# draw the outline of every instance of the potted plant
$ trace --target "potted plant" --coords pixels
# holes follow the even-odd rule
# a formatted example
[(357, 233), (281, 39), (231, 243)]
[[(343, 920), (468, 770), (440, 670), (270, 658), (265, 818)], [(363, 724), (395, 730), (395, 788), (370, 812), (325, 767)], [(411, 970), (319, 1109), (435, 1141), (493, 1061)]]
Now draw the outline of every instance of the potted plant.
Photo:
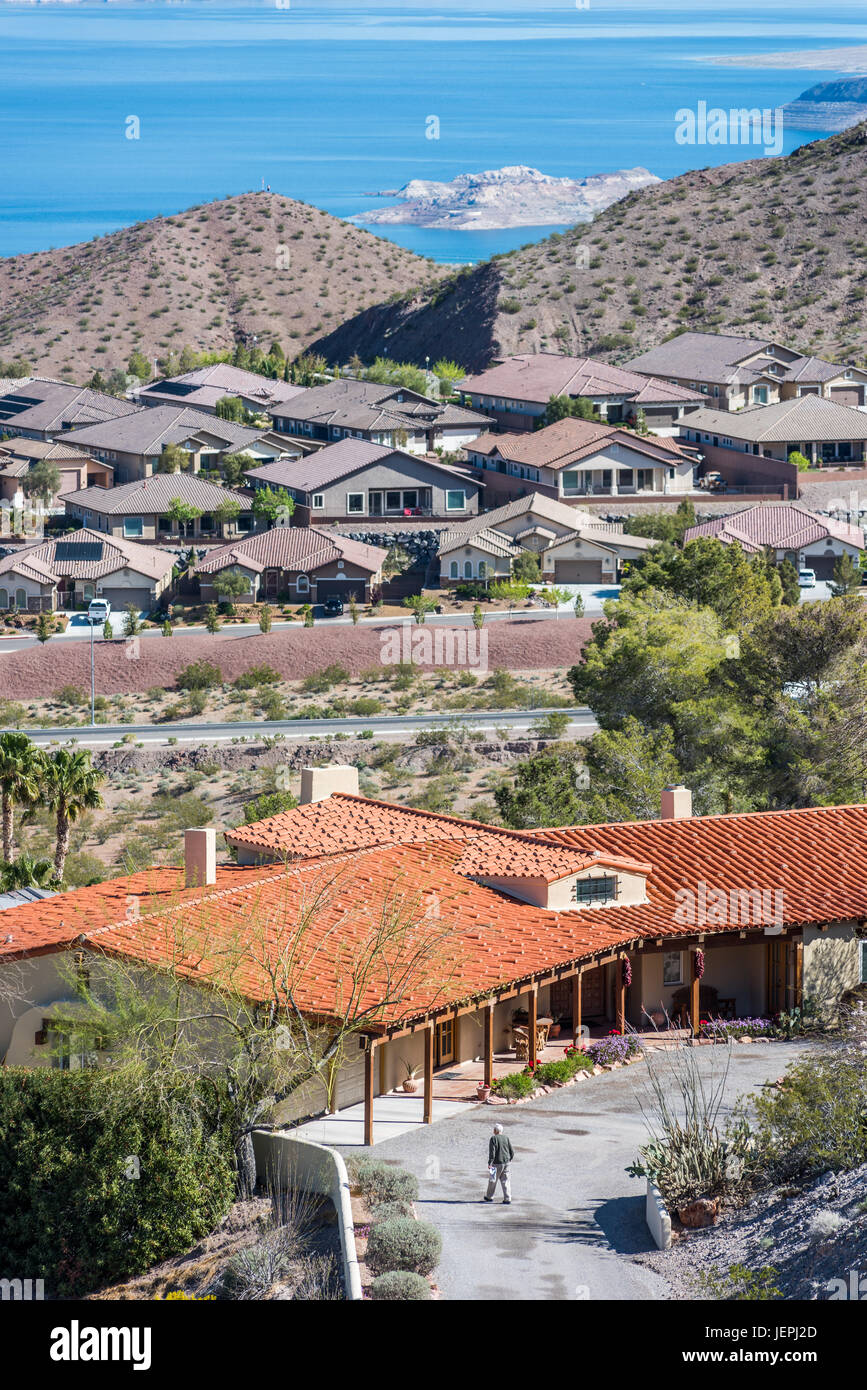
[(420, 1067), (412, 1065), (404, 1059), (402, 1059), (406, 1074), (405, 1078), (402, 1083), (402, 1088), (405, 1093), (414, 1094), (418, 1089), (415, 1078)]
[(492, 1087), (482, 1080), (477, 1083), (477, 1096), (480, 1101), (486, 1101), (490, 1094)]
[(560, 1020), (556, 1020), (549, 1026), (548, 1037), (552, 1039), (559, 1038), (562, 1025)]

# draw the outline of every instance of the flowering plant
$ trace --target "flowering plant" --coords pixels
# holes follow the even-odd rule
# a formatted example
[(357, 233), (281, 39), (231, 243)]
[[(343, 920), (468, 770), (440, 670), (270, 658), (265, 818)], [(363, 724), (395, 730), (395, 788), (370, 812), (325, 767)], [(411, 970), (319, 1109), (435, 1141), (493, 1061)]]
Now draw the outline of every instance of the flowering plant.
[(615, 1061), (622, 1062), (629, 1057), (636, 1055), (639, 1050), (639, 1043), (633, 1034), (623, 1035), (613, 1032), (606, 1037), (590, 1043), (587, 1049), (587, 1053), (596, 1065), (609, 1065)]

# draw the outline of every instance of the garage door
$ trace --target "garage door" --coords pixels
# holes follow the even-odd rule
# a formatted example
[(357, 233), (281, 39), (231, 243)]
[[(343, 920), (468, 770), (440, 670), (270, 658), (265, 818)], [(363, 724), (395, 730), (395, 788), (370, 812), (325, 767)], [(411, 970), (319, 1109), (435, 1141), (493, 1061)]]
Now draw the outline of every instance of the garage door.
[(149, 588), (111, 588), (105, 587), (98, 596), (109, 601), (113, 610), (123, 611), (129, 603), (135, 604), (139, 610), (149, 611), (152, 605), (151, 592)]
[(832, 387), (830, 390), (830, 397), (836, 404), (855, 407), (861, 405), (861, 388), (857, 386), (849, 386), (845, 387)]
[(813, 556), (805, 555), (803, 567), (813, 569), (818, 580), (826, 581), (833, 579), (833, 569), (836, 562), (836, 557), (823, 555)]
[(334, 578), (324, 578), (317, 581), (316, 597), (319, 602), (323, 602), (327, 598), (334, 595), (346, 601), (350, 593), (355, 593), (357, 599), (362, 602), (365, 598), (365, 583), (363, 579), (342, 580)]
[(599, 583), (602, 579), (602, 570), (601, 559), (595, 560), (555, 560), (555, 583)]

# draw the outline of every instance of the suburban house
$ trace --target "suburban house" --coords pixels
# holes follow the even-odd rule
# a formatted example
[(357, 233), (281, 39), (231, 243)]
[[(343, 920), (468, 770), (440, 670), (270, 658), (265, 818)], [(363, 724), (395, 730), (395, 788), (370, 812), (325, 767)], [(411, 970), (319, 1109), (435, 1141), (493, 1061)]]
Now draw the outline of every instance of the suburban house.
[(448, 402), (436, 401), (404, 387), (347, 378), (343, 378), (306, 390), (273, 415), (275, 429), (303, 441), (326, 444), (347, 438), (354, 438), (419, 454), (432, 454), (436, 451), (453, 452), (459, 450), (491, 422), (487, 416)]
[(466, 377), (458, 386), (475, 408), (494, 418), (499, 428), (510, 432), (529, 431), (537, 428), (551, 397), (587, 398), (594, 406), (607, 423), (636, 425), (642, 413), (649, 429), (661, 434), (673, 434), (683, 412), (702, 403), (698, 391), (590, 359), (550, 353), (514, 355), (497, 361), (480, 374)]
[(796, 502), (783, 503), (763, 503), (727, 516), (721, 516), (687, 529), (684, 542), (703, 536), (712, 536), (726, 544), (738, 543), (747, 553), (758, 553), (770, 548), (778, 562), (787, 559), (797, 568), (811, 568), (819, 580), (831, 580), (836, 560), (846, 554), (857, 563), (866, 549), (862, 527), (815, 514)]
[[(842, 997), (867, 980), (867, 807), (860, 805), (692, 818), (688, 789), (666, 788), (659, 820), (515, 832), (359, 797), (355, 768), (320, 767), (302, 771), (302, 804), (293, 811), (225, 832), (239, 862), (218, 866), (214, 829), (186, 831), (184, 868), (160, 867), (5, 910), (0, 968), (26, 971), (26, 991), (6, 991), (0, 1011), (0, 1056), (7, 1066), (62, 1065), (52, 1041), (52, 1018), (70, 992), (57, 966), (73, 950), (93, 978), (104, 959), (120, 959), (152, 969), (179, 959), (172, 942), (203, 940), (209, 948), (176, 967), (204, 990), (216, 955), (243, 960), (242, 988), (251, 1001), (270, 999), (267, 966), (294, 937), (306, 904), (318, 904), (305, 920), (303, 943), (291, 972), (293, 1000), (312, 1024), (341, 1014), (350, 981), (370, 1013), (336, 1073), (331, 1108), (360, 1107), (366, 1144), (375, 1139), (376, 1098), (397, 1087), (411, 1065), (422, 1071), (422, 1118), (431, 1122), (438, 1076), (466, 1061), (479, 1060), (490, 1083), (495, 1059), (516, 1058), (518, 1018), (523, 1021), (530, 1064), (538, 1057), (540, 1020), (554, 1020), (575, 1040), (631, 1025), (640, 1030), (664, 1014), (696, 1036), (702, 1018), (774, 1015), (811, 999), (826, 1018), (835, 1016)], [(411, 943), (431, 941), (430, 964), (385, 1004), (394, 966), (388, 953), (370, 956), (368, 946), (385, 920), (406, 922)], [(285, 1122), (325, 1110), (325, 1088), (297, 1093), (277, 1117)]]
[[(161, 474), (108, 489), (90, 487), (64, 496), (64, 507), (68, 516), (99, 531), (126, 539), (152, 541), (179, 535), (191, 538), (227, 539), (250, 532), (254, 527), (250, 495), (219, 486), (193, 473)], [(193, 520), (180, 526), (169, 514), (176, 498), (199, 513)], [(227, 503), (236, 503), (239, 510), (237, 516), (221, 516), (221, 509)]]
[(515, 559), (526, 549), (541, 555), (541, 578), (544, 583), (617, 582), (623, 561), (640, 557), (655, 543), (648, 538), (627, 536), (619, 526), (599, 523), (592, 515), (538, 493), (528, 494), (443, 534), (438, 551), (441, 587), (451, 587), (470, 580), (499, 581), (511, 578)]
[(117, 483), (128, 483), (149, 477), (158, 471), (162, 451), (169, 444), (178, 446), (189, 455), (188, 471), (210, 470), (218, 473), (223, 455), (242, 453), (261, 463), (269, 462), (284, 455), (299, 452), (268, 430), (253, 429), (218, 418), (204, 411), (181, 406), (160, 405), (149, 409), (141, 408), (116, 420), (75, 430), (75, 442), (114, 467)]
[(75, 429), (118, 419), (136, 412), (139, 408), (131, 401), (114, 397), (102, 392), (47, 379), (34, 378), (0, 397), (0, 431), (33, 439), (48, 440)]
[(255, 602), (277, 599), (291, 603), (316, 605), (332, 595), (346, 600), (353, 595), (360, 604), (368, 603), (381, 580), (381, 570), (388, 551), (310, 527), (279, 526), (209, 552), (196, 567), (202, 598), (209, 601), (219, 596), (212, 583), (216, 576), (231, 572), (241, 573), (249, 582), (247, 596), (240, 595), (240, 601)]
[(651, 435), (641, 435), (619, 426), (569, 417), (530, 433), (487, 433), (465, 445), (468, 463), (484, 475), (487, 500), (497, 502), (535, 490), (562, 500), (592, 496), (689, 493), (694, 490), (695, 453), (673, 439)]
[(864, 467), (867, 456), (867, 412), (817, 396), (805, 396), (765, 406), (751, 406), (736, 413), (706, 408), (691, 413), (681, 424), (681, 441), (699, 449), (703, 457), (705, 471), (718, 471), (726, 482), (735, 486), (769, 486), (787, 488), (790, 498), (798, 495), (798, 469), (787, 461), (794, 451), (805, 456), (813, 468), (837, 468)]
[(255, 415), (266, 414), (273, 415), (276, 410), (306, 389), (296, 385), (272, 379), (223, 362), (208, 366), (200, 367), (179, 375), (154, 382), (142, 388), (137, 396), (140, 404), (148, 406), (163, 405), (182, 405), (214, 414), (218, 401), (225, 397), (240, 399), (245, 408)]
[(15, 609), (31, 612), (49, 611), (82, 606), (96, 597), (105, 598), (117, 609), (132, 603), (140, 610), (150, 611), (170, 584), (175, 556), (163, 550), (111, 538), (89, 529), (84, 528), (61, 537), (18, 548), (0, 561), (0, 610)]
[(419, 517), (449, 518), (475, 514), (479, 508), (479, 498), (485, 484), (468, 469), (361, 439), (345, 439), (299, 459), (281, 461), (249, 470), (245, 475), (254, 490), (267, 487), (290, 495), (300, 507), (299, 518), (302, 522), (339, 521), (356, 518)]
[(57, 467), (60, 477), (60, 485), (51, 506), (63, 506), (60, 500), (64, 494), (90, 486), (111, 487), (113, 480), (112, 466), (90, 456), (87, 451), (63, 442), (17, 437), (0, 441), (0, 498), (12, 498), (19, 486), (23, 489), (26, 476), (36, 464), (44, 460)]
[(625, 365), (632, 371), (667, 380), (711, 398), (716, 409), (735, 411), (754, 405), (769, 405), (807, 395), (822, 396), (841, 405), (856, 407), (864, 406), (867, 389), (867, 370), (852, 366), (841, 366), (813, 356), (806, 356), (787, 346), (765, 339), (696, 332), (684, 332), (633, 359)]

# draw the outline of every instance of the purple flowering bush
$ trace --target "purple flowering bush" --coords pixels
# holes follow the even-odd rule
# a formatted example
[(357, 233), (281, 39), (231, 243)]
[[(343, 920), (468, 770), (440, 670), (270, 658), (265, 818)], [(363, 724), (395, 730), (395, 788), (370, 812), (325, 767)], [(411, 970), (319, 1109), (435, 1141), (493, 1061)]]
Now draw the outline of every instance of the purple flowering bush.
[(602, 1066), (624, 1061), (638, 1053), (640, 1045), (634, 1034), (626, 1034), (612, 1033), (604, 1038), (593, 1041), (587, 1047), (586, 1052), (594, 1064)]
[(775, 1031), (774, 1023), (770, 1018), (748, 1017), (731, 1020), (719, 1019), (702, 1020), (699, 1028), (702, 1036), (715, 1038), (730, 1038), (772, 1036)]

